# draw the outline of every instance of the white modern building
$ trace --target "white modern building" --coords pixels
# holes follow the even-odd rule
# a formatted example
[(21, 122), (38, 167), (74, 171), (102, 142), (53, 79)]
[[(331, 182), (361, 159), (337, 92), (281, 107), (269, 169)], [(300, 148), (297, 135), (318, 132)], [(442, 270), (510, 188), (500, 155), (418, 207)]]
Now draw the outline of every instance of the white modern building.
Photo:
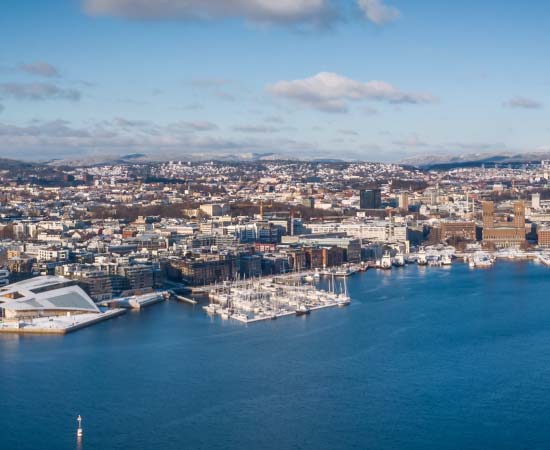
[(79, 315), (84, 314), (100, 314), (101, 312), (91, 298), (72, 280), (63, 277), (51, 276), (41, 276), (19, 282), (0, 288), (0, 317), (7, 319), (13, 319)]

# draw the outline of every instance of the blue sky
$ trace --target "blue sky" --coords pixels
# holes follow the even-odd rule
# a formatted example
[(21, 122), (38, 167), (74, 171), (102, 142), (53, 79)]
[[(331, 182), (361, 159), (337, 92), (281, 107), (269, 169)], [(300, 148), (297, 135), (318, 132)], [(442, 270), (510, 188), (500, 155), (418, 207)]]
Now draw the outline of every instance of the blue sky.
[(4, 0), (0, 8), (0, 152), (1, 156), (34, 159), (91, 157), (139, 152), (161, 158), (224, 154), (275, 153), (294, 156), (396, 161), (418, 154), (550, 151), (549, 91), (550, 81), (550, 5), (546, 2), (395, 0), (166, 0), (157, 3), (146, 0)]

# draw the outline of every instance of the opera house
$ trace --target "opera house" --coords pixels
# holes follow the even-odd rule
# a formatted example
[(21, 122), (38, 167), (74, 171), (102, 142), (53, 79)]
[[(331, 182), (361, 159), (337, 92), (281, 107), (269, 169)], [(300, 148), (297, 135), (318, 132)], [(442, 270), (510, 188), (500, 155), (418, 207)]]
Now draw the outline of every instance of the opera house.
[(72, 280), (55, 276), (39, 276), (0, 288), (0, 317), (7, 319), (29, 319), (42, 317), (69, 316), (84, 314), (101, 314), (100, 310), (90, 297)]

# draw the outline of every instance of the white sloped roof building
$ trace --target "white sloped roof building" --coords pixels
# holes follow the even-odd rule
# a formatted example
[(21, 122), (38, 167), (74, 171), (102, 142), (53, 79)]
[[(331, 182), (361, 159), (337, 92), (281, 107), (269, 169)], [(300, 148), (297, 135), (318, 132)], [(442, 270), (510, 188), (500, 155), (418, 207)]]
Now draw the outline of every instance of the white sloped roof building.
[(101, 313), (94, 301), (72, 280), (56, 276), (39, 276), (0, 288), (0, 317), (9, 318), (27, 318), (96, 313)]

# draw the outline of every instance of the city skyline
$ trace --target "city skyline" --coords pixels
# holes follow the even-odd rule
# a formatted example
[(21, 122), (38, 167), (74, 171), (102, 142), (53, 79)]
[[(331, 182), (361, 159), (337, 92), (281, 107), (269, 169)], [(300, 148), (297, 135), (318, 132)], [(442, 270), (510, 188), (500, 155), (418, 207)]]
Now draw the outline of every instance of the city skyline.
[(46, 3), (8, 1), (3, 7), (0, 23), (8, 39), (2, 40), (0, 64), (0, 153), (5, 157), (21, 159), (84, 158), (143, 153), (152, 158), (184, 158), (195, 155), (271, 153), (292, 157), (398, 161), (419, 154), (450, 154), (496, 152), (550, 152), (550, 129), (546, 122), (548, 67), (545, 57), (549, 39), (544, 31), (548, 22), (549, 5), (532, 1), (528, 8), (516, 3), (490, 1), (480, 5), (472, 1), (441, 5), (432, 1), (415, 2), (366, 0), (352, 1), (305, 0), (272, 4), (259, 0), (238, 0), (227, 2), (166, 0), (153, 6), (142, 0), (57, 0)]

